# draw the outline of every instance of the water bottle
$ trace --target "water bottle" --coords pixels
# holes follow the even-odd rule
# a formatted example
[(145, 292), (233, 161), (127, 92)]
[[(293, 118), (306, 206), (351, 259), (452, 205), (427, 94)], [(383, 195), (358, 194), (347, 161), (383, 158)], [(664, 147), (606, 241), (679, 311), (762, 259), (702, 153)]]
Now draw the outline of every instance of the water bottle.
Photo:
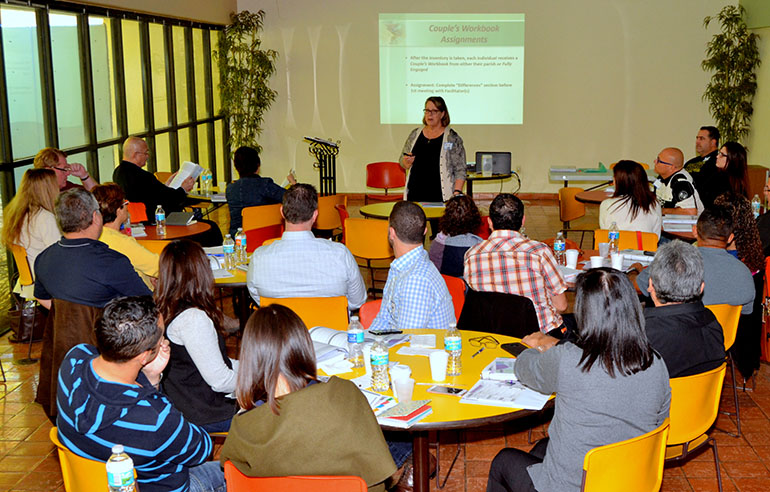
[(444, 347), (448, 354), (447, 375), (452, 376), (457, 376), (462, 374), (462, 365), (461, 361), (462, 349), (462, 340), (460, 332), (457, 328), (455, 323), (451, 323), (444, 338)]
[(224, 262), (224, 268), (227, 270), (231, 270), (235, 269), (237, 265), (236, 258), (235, 247), (235, 243), (231, 237), (230, 234), (226, 234), (223, 244)]
[(112, 454), (106, 462), (106, 468), (109, 492), (131, 492), (135, 491), (134, 465), (132, 460), (124, 451), (124, 445), (117, 444), (112, 447)]
[(761, 204), (761, 200), (757, 194), (756, 193), (752, 199), (751, 204), (752, 211), (755, 219), (760, 215)]
[(609, 245), (609, 253), (610, 257), (613, 253), (617, 253), (619, 249), (619, 230), (616, 222), (612, 222), (611, 226), (608, 233)]
[(525, 238), (528, 238), (526, 231), (525, 226), (522, 225), (520, 229), (519, 230), (520, 235)]
[(382, 336), (377, 336), (371, 349), (372, 383), (372, 390), (379, 392), (387, 391), (389, 388), (388, 363), (389, 362), (388, 349)]
[(351, 316), (351, 320), (349, 325), (347, 334), (348, 338), (348, 360), (352, 363), (354, 368), (359, 368), (364, 367), (363, 351), (364, 333), (363, 327), (359, 321), (359, 316)]
[(211, 186), (213, 178), (212, 173), (208, 169), (204, 169), (200, 176), (200, 190), (202, 195), (211, 195)]
[(131, 236), (132, 236), (131, 221), (130, 215), (127, 215), (127, 217), (123, 224), (121, 224), (121, 232), (126, 235)]
[(247, 263), (246, 242), (246, 238), (242, 228), (239, 227), (234, 237), (236, 258), (237, 264), (243, 264)]
[(556, 261), (558, 265), (565, 265), (565, 255), (566, 243), (561, 230), (557, 235), (554, 241), (553, 246), (554, 254)]
[(166, 236), (166, 219), (165, 212), (161, 205), (158, 205), (155, 212), (156, 230), (156, 234), (159, 236)]

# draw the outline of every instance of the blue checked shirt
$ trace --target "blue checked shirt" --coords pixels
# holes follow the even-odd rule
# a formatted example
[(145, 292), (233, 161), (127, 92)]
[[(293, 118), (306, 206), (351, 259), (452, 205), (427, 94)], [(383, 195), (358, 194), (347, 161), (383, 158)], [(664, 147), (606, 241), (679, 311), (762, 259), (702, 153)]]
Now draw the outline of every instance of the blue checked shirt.
[(452, 299), (444, 280), (429, 258), (427, 251), (420, 246), (415, 248), (392, 262), (384, 290), (381, 308), (371, 325), (371, 330), (434, 329), (446, 329), (455, 319)]

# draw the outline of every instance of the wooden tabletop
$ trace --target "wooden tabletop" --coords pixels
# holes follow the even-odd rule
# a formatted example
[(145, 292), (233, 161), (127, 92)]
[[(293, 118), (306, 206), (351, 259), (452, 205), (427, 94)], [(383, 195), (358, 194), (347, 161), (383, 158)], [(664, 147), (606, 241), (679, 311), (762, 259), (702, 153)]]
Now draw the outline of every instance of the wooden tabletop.
[[(393, 207), (398, 202), (384, 202), (366, 205), (360, 208), (360, 214), (367, 218), (388, 219)], [(426, 206), (422, 203), (418, 203), (423, 209), (428, 219), (438, 219), (443, 215), (445, 207), (443, 205), (439, 206)]]
[(590, 191), (586, 191), (580, 192), (575, 195), (576, 200), (585, 203), (589, 203), (598, 204), (607, 199), (612, 197), (613, 192), (608, 192), (604, 190), (592, 190)]

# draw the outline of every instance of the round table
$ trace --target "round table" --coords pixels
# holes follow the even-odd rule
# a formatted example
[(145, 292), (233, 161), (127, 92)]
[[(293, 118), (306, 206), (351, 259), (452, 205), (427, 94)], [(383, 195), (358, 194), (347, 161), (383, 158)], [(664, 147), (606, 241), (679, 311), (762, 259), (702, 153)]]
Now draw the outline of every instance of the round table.
[[(362, 216), (369, 218), (388, 219), (393, 207), (398, 202), (384, 202), (365, 205), (359, 209)], [(445, 208), (443, 204), (439, 206), (430, 205), (426, 203), (418, 202), (418, 203), (424, 211), (427, 219), (439, 219), (443, 214)]]
[[(428, 385), (415, 385), (413, 400), (431, 399), (432, 413), (408, 429), (396, 428), (382, 425), (383, 429), (395, 431), (407, 431), (412, 435), (414, 458), (414, 491), (429, 491), (429, 431), (475, 428), (522, 418), (540, 411), (460, 403), (460, 398), (456, 396), (427, 393)], [(468, 340), (475, 337), (492, 336), (502, 344), (516, 342), (521, 339), (501, 335), (470, 331), (462, 331), (463, 344), (462, 365), (462, 376), (448, 376), (444, 381), (435, 383), (469, 389), (479, 380), (482, 369), (497, 357), (512, 357), (509, 353), (499, 347), (487, 348), (475, 357), (471, 357), (480, 348), (471, 346)], [(396, 353), (405, 344), (400, 344), (390, 349), (389, 353), (390, 359), (409, 366), (416, 383), (432, 383), (428, 356), (407, 356)], [(403, 330), (407, 334), (436, 334), (436, 348), (443, 347), (444, 330), (421, 329), (423, 330)], [(362, 368), (340, 375), (344, 379), (352, 379), (365, 374)], [(393, 395), (391, 390), (383, 394)], [(552, 405), (553, 397), (547, 405)]]
[(195, 222), (197, 223), (186, 226), (176, 226), (166, 225), (166, 235), (161, 236), (156, 233), (156, 226), (145, 226), (145, 230), (146, 236), (136, 239), (157, 240), (168, 240), (179, 239), (192, 236), (207, 231), (212, 227), (209, 224), (200, 222)]
[(593, 190), (589, 191), (584, 191), (580, 192), (575, 195), (575, 199), (580, 202), (584, 203), (599, 204), (603, 201), (607, 199), (612, 197), (613, 192), (608, 192), (604, 190)]

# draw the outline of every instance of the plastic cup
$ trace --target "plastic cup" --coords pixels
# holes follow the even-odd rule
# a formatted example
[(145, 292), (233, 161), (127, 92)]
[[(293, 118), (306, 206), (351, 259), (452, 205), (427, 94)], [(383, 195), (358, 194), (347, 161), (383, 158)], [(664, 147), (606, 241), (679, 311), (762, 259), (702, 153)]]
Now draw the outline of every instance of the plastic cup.
[(393, 381), (393, 386), (396, 397), (399, 402), (410, 401), (412, 400), (413, 393), (415, 384), (415, 380), (412, 378), (406, 377), (408, 378), (403, 378), (397, 379)]
[(579, 251), (575, 249), (570, 249), (565, 251), (566, 261), (566, 265), (568, 268), (575, 269), (577, 268), (577, 264), (579, 253)]
[(608, 256), (609, 252), (609, 243), (599, 243), (598, 246), (599, 256), (604, 258)]
[(438, 350), (431, 353), (429, 358), (430, 360), (431, 376), (433, 381), (441, 382), (445, 380), (448, 361), (448, 353), (442, 350)]
[(591, 268), (599, 268), (603, 266), (604, 261), (604, 257), (600, 256), (591, 256), (590, 259)]
[(613, 253), (611, 256), (611, 267), (614, 269), (623, 271), (623, 265), (624, 255), (619, 253)]
[(390, 368), (390, 374), (391, 380), (404, 379), (411, 377), (411, 369), (408, 365), (402, 364), (398, 364)]

